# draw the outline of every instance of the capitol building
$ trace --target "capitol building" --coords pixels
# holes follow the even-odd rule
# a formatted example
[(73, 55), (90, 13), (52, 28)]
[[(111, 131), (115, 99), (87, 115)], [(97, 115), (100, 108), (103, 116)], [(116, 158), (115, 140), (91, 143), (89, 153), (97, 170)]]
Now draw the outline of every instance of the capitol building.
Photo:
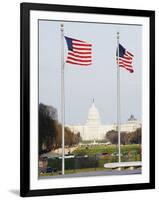
[[(99, 112), (95, 105), (94, 100), (88, 112), (88, 117), (85, 125), (66, 125), (66, 127), (70, 128), (71, 131), (75, 133), (80, 133), (80, 135), (84, 141), (91, 140), (100, 140), (104, 139), (107, 132), (113, 130), (117, 130), (117, 124), (115, 124), (105, 125), (101, 123), (100, 116)], [(121, 131), (126, 132), (132, 132), (141, 127), (141, 123), (135, 119), (133, 115), (131, 115), (129, 119), (128, 119), (126, 123), (122, 123), (121, 126)]]

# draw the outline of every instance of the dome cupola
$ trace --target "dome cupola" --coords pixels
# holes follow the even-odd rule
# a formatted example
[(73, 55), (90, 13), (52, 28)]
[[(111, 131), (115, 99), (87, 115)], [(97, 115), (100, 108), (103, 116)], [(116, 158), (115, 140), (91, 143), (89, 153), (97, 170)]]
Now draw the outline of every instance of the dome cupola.
[(99, 112), (95, 105), (94, 100), (94, 98), (91, 106), (88, 112), (88, 116), (87, 123), (86, 124), (90, 126), (91, 125), (100, 125), (100, 123), (101, 125)]

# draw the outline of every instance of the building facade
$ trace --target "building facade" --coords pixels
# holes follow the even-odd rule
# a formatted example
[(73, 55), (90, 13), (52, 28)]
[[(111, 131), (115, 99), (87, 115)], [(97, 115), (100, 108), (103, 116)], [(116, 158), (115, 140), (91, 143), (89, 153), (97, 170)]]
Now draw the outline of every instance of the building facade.
[[(81, 137), (83, 141), (98, 140), (102, 140), (104, 139), (107, 132), (111, 130), (117, 130), (117, 124), (115, 124), (105, 125), (101, 123), (100, 116), (99, 112), (95, 105), (94, 100), (88, 112), (88, 117), (85, 125), (66, 125), (67, 127), (71, 129), (72, 132), (77, 133), (79, 132)], [(141, 127), (141, 123), (135, 119), (133, 115), (131, 115), (129, 119), (128, 119), (126, 123), (121, 124), (121, 131), (127, 132), (132, 132)]]

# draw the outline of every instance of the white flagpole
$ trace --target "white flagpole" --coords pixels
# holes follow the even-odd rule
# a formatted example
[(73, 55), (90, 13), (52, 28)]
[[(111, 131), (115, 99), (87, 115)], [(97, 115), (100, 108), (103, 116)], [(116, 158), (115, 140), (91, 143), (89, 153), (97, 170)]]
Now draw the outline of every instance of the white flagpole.
[(121, 129), (120, 114), (120, 74), (119, 59), (119, 32), (117, 32), (117, 48), (118, 46), (117, 51), (117, 123), (118, 139), (118, 161), (120, 164), (121, 160), (121, 139), (120, 135)]
[(61, 24), (61, 29), (60, 27), (61, 33), (61, 115), (62, 131), (62, 173), (64, 176), (65, 172), (65, 139), (64, 134), (65, 118), (65, 96), (64, 79), (64, 26), (65, 25)]

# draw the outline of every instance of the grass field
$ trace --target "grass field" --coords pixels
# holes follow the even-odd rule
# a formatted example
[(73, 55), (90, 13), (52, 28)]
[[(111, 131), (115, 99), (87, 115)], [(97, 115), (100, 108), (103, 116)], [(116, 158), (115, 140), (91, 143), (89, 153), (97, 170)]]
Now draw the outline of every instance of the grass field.
[[(81, 146), (72, 152), (73, 154), (78, 155), (91, 155), (105, 153), (111, 154), (119, 152), (118, 151), (118, 146), (116, 145), (95, 145), (89, 146), (85, 145), (87, 146)], [(141, 145), (137, 144), (132, 144), (130, 145), (121, 145), (121, 153), (125, 155), (128, 154), (140, 154), (141, 150)]]
[[(75, 158), (69, 158), (65, 159), (65, 173), (67, 174), (92, 171), (108, 170), (104, 168), (104, 163), (109, 163), (118, 162), (118, 147), (115, 145), (104, 145), (100, 144), (102, 145), (89, 145), (80, 146), (75, 150), (71, 153), (75, 155)], [(141, 161), (141, 145), (137, 144), (134, 144), (130, 145), (121, 145), (121, 160), (122, 162), (135, 161)], [(48, 173), (40, 174), (40, 176), (50, 176), (59, 175), (61, 172), (62, 163), (60, 159), (50, 159), (52, 158), (48, 159), (48, 166), (57, 169), (57, 172), (52, 174)], [(83, 156), (87, 154), (87, 157)]]

